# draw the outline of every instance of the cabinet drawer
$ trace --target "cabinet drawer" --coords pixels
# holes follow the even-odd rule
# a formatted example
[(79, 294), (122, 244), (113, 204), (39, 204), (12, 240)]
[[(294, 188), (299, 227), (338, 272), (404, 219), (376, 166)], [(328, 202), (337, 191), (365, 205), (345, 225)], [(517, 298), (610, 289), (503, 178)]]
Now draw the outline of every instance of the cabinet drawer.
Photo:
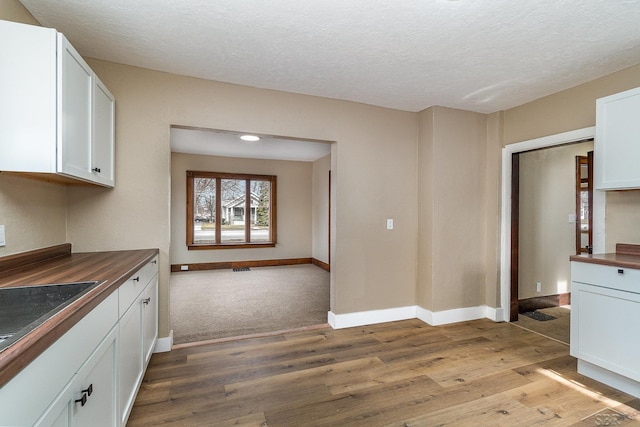
[(144, 266), (130, 277), (126, 282), (119, 287), (119, 318), (124, 314), (134, 301), (142, 292), (153, 277), (155, 277), (158, 271), (157, 256), (156, 256)]
[(607, 288), (616, 289), (640, 294), (640, 270), (628, 268), (619, 267), (571, 261), (571, 280), (574, 282), (584, 283)]

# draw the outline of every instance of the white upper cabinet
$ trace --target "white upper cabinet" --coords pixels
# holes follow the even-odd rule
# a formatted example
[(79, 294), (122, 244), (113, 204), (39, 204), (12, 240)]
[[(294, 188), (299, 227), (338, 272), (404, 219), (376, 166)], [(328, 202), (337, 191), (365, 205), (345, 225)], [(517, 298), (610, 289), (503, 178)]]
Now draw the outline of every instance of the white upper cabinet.
[(91, 178), (91, 146), (90, 142), (92, 137), (91, 128), (92, 112), (92, 79), (93, 73), (91, 69), (68, 41), (62, 34), (58, 34), (58, 71), (57, 75), (59, 92), (58, 105), (59, 116), (58, 121), (57, 152), (58, 156), (57, 167), (57, 172), (88, 180)]
[(595, 188), (599, 190), (615, 190), (640, 188), (640, 138), (640, 88), (636, 88), (596, 100), (596, 136), (594, 148), (595, 168), (594, 172), (595, 182)]
[(0, 171), (23, 172), (32, 176), (70, 183), (82, 181), (112, 187), (114, 183), (114, 98), (79, 54), (62, 34), (53, 29), (0, 20), (0, 56), (2, 60), (0, 67), (0, 107)]
[(114, 187), (115, 166), (114, 159), (115, 147), (115, 99), (103, 83), (94, 75), (93, 93), (92, 140), (92, 152), (91, 165), (92, 179), (97, 182), (106, 186)]

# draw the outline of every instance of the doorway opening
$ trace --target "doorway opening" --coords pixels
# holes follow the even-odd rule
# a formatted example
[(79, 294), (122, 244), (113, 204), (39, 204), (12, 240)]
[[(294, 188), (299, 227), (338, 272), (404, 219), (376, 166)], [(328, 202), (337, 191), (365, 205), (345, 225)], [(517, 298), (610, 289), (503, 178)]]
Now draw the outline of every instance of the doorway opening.
[[(512, 305), (518, 315), (517, 324), (569, 344), (570, 287), (571, 282), (569, 257), (576, 252), (576, 228), (583, 228), (582, 223), (588, 224), (587, 171), (584, 167), (584, 184), (577, 186), (576, 177), (583, 175), (580, 164), (576, 164), (576, 157), (587, 157), (587, 152), (593, 149), (593, 141), (589, 140), (513, 154), (514, 163), (512, 184), (512, 202), (516, 207), (512, 212), (512, 239), (517, 250), (513, 250), (512, 278), (513, 282)], [(580, 198), (584, 188), (583, 215), (576, 215), (576, 200)], [(585, 224), (584, 231), (589, 233)]]
[(594, 151), (589, 151), (586, 156), (576, 156), (576, 255), (583, 253), (589, 254), (593, 253), (593, 162)]
[[(512, 162), (514, 154), (532, 150), (563, 145), (594, 138), (595, 134), (595, 127), (590, 127), (577, 130), (507, 145), (502, 149), (502, 185), (501, 234), (501, 256), (500, 297), (502, 312), (502, 319), (513, 322), (517, 320), (518, 311), (513, 300), (517, 301), (517, 289), (512, 289), (514, 283), (511, 279), (515, 276), (511, 265), (517, 265), (513, 259), (519, 255), (518, 245), (512, 239), (512, 210), (515, 209), (512, 197), (512, 171), (514, 166)], [(603, 192), (593, 192), (593, 210), (592, 221), (593, 249), (594, 253), (603, 252), (605, 245), (605, 239), (604, 228), (605, 224), (604, 209), (607, 195)], [(569, 264), (568, 258), (565, 263)]]
[[(177, 126), (171, 126), (171, 236), (170, 321), (176, 346), (197, 342), (269, 334), (285, 330), (326, 324), (331, 301), (330, 248), (331, 216), (335, 214), (335, 201), (327, 177), (335, 163), (334, 142), (258, 134), (259, 141), (242, 142), (239, 132)], [(203, 234), (203, 226), (220, 233), (231, 225), (228, 214), (236, 215), (234, 211), (221, 209), (235, 201), (225, 195), (224, 178), (211, 187), (211, 195), (216, 201), (214, 210), (196, 204), (195, 197), (206, 191), (202, 189), (191, 197), (191, 210), (187, 205), (187, 171), (217, 173), (274, 176), (277, 180), (277, 199), (274, 192), (270, 212), (277, 213), (277, 240), (270, 246), (255, 245), (254, 221), (243, 221), (244, 236), (250, 235), (250, 243), (233, 247), (221, 239), (216, 247), (188, 247), (187, 232)], [(248, 196), (241, 201), (247, 213), (254, 207), (247, 202), (256, 198), (256, 218), (258, 218), (260, 194), (253, 195), (251, 186), (245, 185)]]

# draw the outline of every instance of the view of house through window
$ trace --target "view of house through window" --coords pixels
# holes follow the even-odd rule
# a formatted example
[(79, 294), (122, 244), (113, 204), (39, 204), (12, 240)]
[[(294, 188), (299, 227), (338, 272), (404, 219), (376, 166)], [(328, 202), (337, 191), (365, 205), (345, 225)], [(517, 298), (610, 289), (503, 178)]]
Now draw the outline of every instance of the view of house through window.
[(275, 237), (275, 208), (276, 176), (187, 171), (187, 246), (191, 249), (200, 249), (251, 246), (274, 246), (276, 242)]

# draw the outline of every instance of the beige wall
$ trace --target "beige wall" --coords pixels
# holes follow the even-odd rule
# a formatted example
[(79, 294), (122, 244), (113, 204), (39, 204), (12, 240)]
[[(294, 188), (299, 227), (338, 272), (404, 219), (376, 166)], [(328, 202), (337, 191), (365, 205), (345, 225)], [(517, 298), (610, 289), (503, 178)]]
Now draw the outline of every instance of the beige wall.
[(485, 283), (485, 304), (490, 307), (500, 307), (501, 255), (501, 202), (501, 153), (504, 116), (503, 111), (487, 115), (486, 165), (485, 176), (485, 206), (486, 222), (485, 226), (486, 254), (486, 265), (487, 273)]
[[(520, 154), (520, 175), (519, 274), (519, 299), (570, 292), (570, 270), (569, 257), (576, 252), (575, 223), (569, 223), (567, 215), (576, 213), (575, 200), (575, 156), (586, 156), (587, 152), (593, 150), (593, 142), (581, 143), (533, 151)], [(541, 282), (541, 293), (536, 292), (536, 282)]]
[[(508, 144), (587, 127), (595, 126), (595, 102), (598, 98), (640, 86), (640, 64), (626, 69), (512, 109), (504, 111), (504, 143)], [(614, 251), (616, 242), (622, 242), (640, 244), (640, 230), (634, 225), (640, 223), (640, 197), (638, 189), (619, 193), (607, 192), (605, 230), (606, 252)]]
[[(336, 248), (332, 263), (335, 300), (332, 310), (337, 314), (415, 304), (416, 168), (415, 164), (416, 114), (355, 103), (256, 89), (157, 72), (90, 59), (90, 64), (116, 97), (116, 188), (111, 191), (97, 192), (90, 189), (70, 189), (69, 237), (78, 250), (102, 250), (135, 247), (159, 247), (161, 254), (160, 296), (160, 315), (161, 337), (168, 333), (168, 289), (170, 241), (170, 168), (169, 127), (173, 124), (262, 133), (332, 141), (337, 141), (333, 150), (340, 171), (336, 175)], [(396, 228), (392, 232), (385, 229), (385, 218), (396, 218)]]
[[(169, 257), (171, 264), (280, 259), (295, 258), (307, 258), (311, 256), (312, 240), (312, 162), (265, 160), (171, 153), (171, 245)], [(186, 243), (186, 170), (271, 175), (277, 175), (277, 246), (273, 248), (209, 250), (187, 250)]]
[(329, 172), (331, 169), (331, 156), (328, 155), (313, 162), (312, 204), (312, 257), (325, 263), (329, 263)]
[(485, 244), (487, 228), (487, 220), (485, 212), (487, 115), (440, 107), (433, 107), (420, 114), (420, 128), (418, 157), (420, 182), (419, 186), (420, 211), (419, 256), (418, 261), (420, 282), (417, 289), (419, 305), (435, 312), (457, 308), (485, 305), (485, 285), (487, 277)]
[(16, 176), (11, 176), (0, 173), (0, 224), (5, 225), (6, 246), (0, 248), (0, 256), (4, 256), (43, 247), (51, 246), (66, 242), (67, 199), (65, 186), (38, 181)]
[[(418, 304), (433, 311), (487, 304), (495, 307), (499, 302), (500, 192), (501, 147), (507, 144), (590, 126), (595, 124), (595, 99), (640, 85), (640, 65), (512, 109), (488, 115), (434, 107), (418, 114), (336, 100), (278, 92), (185, 77), (96, 60), (88, 61), (116, 97), (116, 189), (64, 187), (0, 176), (0, 222), (14, 223), (7, 230), (8, 246), (0, 250), (7, 254), (70, 240), (76, 251), (88, 251), (156, 247), (160, 249), (160, 336), (168, 335), (168, 288), (171, 241), (171, 182), (170, 125), (174, 124), (334, 141), (331, 160), (335, 191), (332, 196), (332, 310), (338, 314)], [(609, 193), (607, 204), (607, 249), (611, 249), (617, 240), (640, 244), (640, 231), (632, 226), (640, 221), (640, 192)], [(0, 18), (36, 23), (16, 0), (0, 2)], [(30, 205), (44, 199), (38, 214), (29, 211)], [(385, 230), (386, 218), (395, 219), (395, 230)], [(11, 236), (33, 234), (17, 245)]]
[[(5, 225), (6, 231), (6, 246), (0, 248), (0, 256), (4, 256), (43, 247), (50, 246), (66, 242), (66, 218), (67, 208), (66, 187), (56, 184), (52, 184), (0, 173), (0, 224)], [(16, 1), (2, 0), (0, 4), (0, 19), (38, 25), (37, 22), (21, 4)]]
[(35, 25), (40, 25), (39, 23), (30, 13), (24, 6), (16, 0), (2, 0), (0, 3), (0, 19), (5, 20)]
[(418, 141), (417, 148), (418, 170), (418, 210), (419, 214), (417, 240), (418, 253), (417, 274), (416, 303), (421, 307), (433, 311), (434, 300), (433, 271), (434, 271), (433, 260), (434, 204), (434, 166), (435, 162), (434, 147), (434, 108), (430, 108), (418, 113)]

